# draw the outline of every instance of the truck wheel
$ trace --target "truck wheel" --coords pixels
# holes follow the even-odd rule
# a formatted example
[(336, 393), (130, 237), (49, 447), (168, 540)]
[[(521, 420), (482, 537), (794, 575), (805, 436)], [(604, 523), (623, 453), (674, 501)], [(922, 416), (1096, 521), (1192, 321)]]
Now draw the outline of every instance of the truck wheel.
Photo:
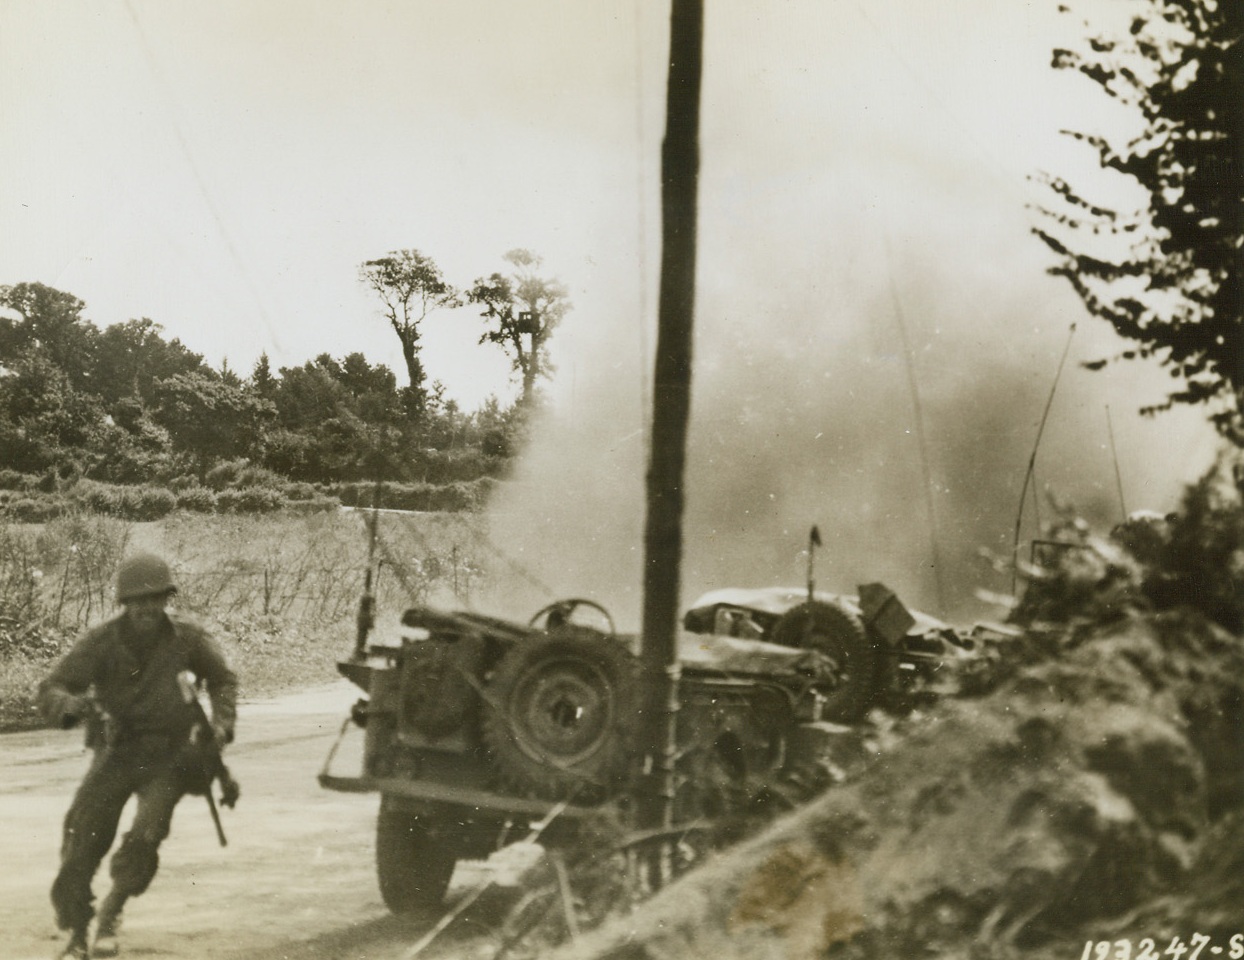
[(830, 656), (836, 665), (836, 681), (822, 693), (827, 697), (822, 707), (822, 717), (830, 721), (844, 723), (859, 719), (875, 701), (880, 691), (884, 651), (877, 649), (859, 619), (849, 612), (831, 604), (813, 601), (802, 604), (786, 612), (773, 628), (770, 641), (777, 644), (802, 649), (816, 650)]
[(485, 699), (490, 707), (481, 732), (503, 781), (548, 799), (572, 798), (580, 802), (595, 802), (614, 792), (627, 776), (629, 726), (636, 714), (635, 660), (616, 640), (571, 627), (514, 646), (504, 655), (485, 687)]
[(437, 907), (441, 904), (454, 870), (456, 857), (450, 847), (430, 833), (416, 815), (392, 807), (383, 796), (377, 822), (376, 849), (377, 873), (381, 895), (386, 906), (395, 914), (405, 914)]

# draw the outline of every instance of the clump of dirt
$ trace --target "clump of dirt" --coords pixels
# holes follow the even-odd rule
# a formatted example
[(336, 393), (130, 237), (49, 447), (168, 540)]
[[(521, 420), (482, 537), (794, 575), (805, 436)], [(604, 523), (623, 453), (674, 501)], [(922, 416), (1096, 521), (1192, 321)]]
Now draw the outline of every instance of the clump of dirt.
[(947, 698), (869, 738), (869, 762), (812, 803), (686, 875), (626, 917), (618, 917), (556, 954), (575, 958), (764, 958), (1079, 957), (1087, 940), (1187, 937), (1196, 932), (1227, 937), (1244, 929), (1244, 641), (1237, 634), (1244, 602), (1244, 510), (1233, 474), (1222, 469), (1189, 490), (1179, 514), (1098, 538), (1072, 520), (1075, 544), (1036, 572), (1016, 619), (1024, 630), (965, 694)]

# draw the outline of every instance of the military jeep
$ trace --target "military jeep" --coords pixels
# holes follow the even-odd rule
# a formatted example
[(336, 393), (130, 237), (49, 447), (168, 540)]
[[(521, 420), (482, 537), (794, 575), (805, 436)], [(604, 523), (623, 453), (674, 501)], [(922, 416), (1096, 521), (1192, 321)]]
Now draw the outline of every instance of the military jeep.
[[(581, 824), (608, 804), (625, 804), (632, 777), (639, 708), (637, 637), (618, 633), (608, 612), (590, 600), (570, 599), (548, 605), (524, 624), (473, 613), (417, 607), (404, 611), (397, 634), (360, 641), (338, 670), (366, 695), (352, 707), (352, 723), (364, 731), (362, 771), (344, 776), (332, 771), (336, 744), (319, 779), (328, 790), (380, 793), (375, 858), (382, 899), (397, 914), (438, 905), (459, 859), (480, 859), (536, 828), (545, 846), (570, 842)], [(826, 722), (857, 719), (877, 694), (887, 652), (918, 638), (908, 630), (917, 622), (888, 591), (863, 605), (827, 594), (799, 601), (795, 592), (720, 591), (706, 596), (687, 613), (679, 640), (678, 787), (673, 806), (677, 823), (702, 823), (726, 812), (732, 796), (747, 795), (749, 785), (806, 760), (822, 743)]]

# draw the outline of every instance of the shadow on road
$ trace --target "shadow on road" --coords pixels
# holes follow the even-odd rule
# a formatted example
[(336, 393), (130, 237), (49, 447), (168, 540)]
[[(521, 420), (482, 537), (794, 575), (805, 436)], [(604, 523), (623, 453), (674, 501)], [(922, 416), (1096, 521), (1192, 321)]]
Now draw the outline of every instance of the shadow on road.
[[(455, 907), (453, 901), (440, 910), (401, 916), (387, 915), (329, 932), (308, 940), (291, 940), (258, 950), (252, 948), (229, 953), (228, 960), (387, 960), (399, 958), (438, 924)], [(515, 887), (491, 886), (467, 909), (453, 919), (419, 955), (422, 960), (440, 957), (477, 956), (481, 944), (464, 951), (465, 946), (479, 941), (499, 943), (500, 929), (506, 916), (521, 896), (522, 891)], [(463, 896), (474, 892), (466, 889)]]

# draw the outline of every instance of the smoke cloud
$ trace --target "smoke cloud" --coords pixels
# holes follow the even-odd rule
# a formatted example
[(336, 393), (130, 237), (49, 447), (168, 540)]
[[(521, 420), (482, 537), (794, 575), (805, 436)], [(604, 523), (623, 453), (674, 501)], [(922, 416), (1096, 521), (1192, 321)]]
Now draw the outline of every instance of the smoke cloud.
[[(700, 592), (724, 586), (803, 585), (809, 528), (816, 523), (825, 546), (816, 555), (817, 588), (852, 594), (860, 583), (882, 580), (910, 605), (952, 621), (999, 616), (1003, 611), (980, 600), (981, 592), (1006, 593), (1012, 579), (981, 556), (1009, 561), (1025, 473), (1064, 349), (1069, 350), (1035, 462), (1034, 497), (1023, 507), (1022, 550), (1049, 516), (1048, 494), (1070, 503), (1092, 524), (1107, 528), (1130, 509), (1171, 509), (1183, 484), (1209, 464), (1216, 446), (1207, 427), (1188, 412), (1144, 421), (1135, 411), (1163, 395), (1170, 382), (1161, 371), (1133, 363), (1090, 374), (1080, 364), (1115, 354), (1121, 346), (1104, 322), (1088, 318), (1066, 282), (1047, 276), (1048, 254), (1030, 233), (1023, 189), (947, 157), (895, 156), (891, 144), (839, 156), (826, 149), (822, 165), (762, 173), (711, 135), (701, 187), (693, 399), (685, 493), (682, 595), (684, 609)], [(524, 576), (504, 578), (481, 604), (513, 617), (559, 596), (594, 596), (631, 630), (640, 618), (648, 428), (645, 404), (656, 332), (635, 319), (656, 314), (620, 267), (615, 287), (583, 292), (560, 340), (560, 371), (553, 410), (536, 431), (514, 480), (492, 505), (491, 536)], [(659, 260), (650, 241), (646, 263)]]

